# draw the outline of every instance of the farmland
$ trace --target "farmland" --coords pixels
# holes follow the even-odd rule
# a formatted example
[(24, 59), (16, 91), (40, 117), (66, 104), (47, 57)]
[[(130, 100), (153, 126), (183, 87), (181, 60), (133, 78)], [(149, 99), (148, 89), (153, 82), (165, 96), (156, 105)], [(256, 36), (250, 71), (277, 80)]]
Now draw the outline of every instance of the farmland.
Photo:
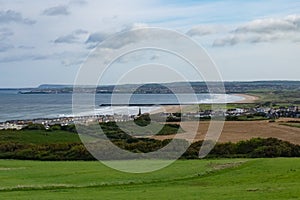
[[(242, 140), (246, 140), (258, 137), (263, 138), (267, 138), (272, 137), (276, 138), (296, 144), (300, 144), (300, 131), (299, 127), (299, 123), (289, 123), (287, 122), (293, 119), (286, 119), (282, 118), (271, 124), (269, 121), (226, 121), (223, 128), (222, 132), (218, 141), (222, 143), (227, 142), (237, 142)], [(193, 134), (194, 127), (198, 122), (183, 122), (184, 126), (185, 133), (180, 134), (179, 137), (185, 139), (192, 141), (196, 141), (203, 140), (205, 135), (207, 132), (210, 122), (203, 121), (199, 123), (199, 128), (196, 136), (193, 138), (194, 132)], [(172, 134), (167, 136), (154, 136), (155, 139), (164, 139), (173, 138)]]

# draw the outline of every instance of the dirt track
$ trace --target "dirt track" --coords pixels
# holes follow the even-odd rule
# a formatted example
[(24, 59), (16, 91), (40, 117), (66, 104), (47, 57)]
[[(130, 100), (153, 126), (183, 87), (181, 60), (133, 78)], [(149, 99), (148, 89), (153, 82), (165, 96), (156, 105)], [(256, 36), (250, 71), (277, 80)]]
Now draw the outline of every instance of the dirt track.
[[(280, 122), (272, 123), (267, 122), (269, 121), (254, 121), (234, 122), (228, 121), (224, 123), (224, 127), (218, 142), (236, 142), (249, 139), (258, 137), (265, 138), (273, 137), (296, 144), (300, 144), (300, 128), (291, 127), (280, 125)], [(186, 132), (177, 136), (181, 138), (189, 141), (194, 141), (203, 140), (206, 133), (208, 129), (209, 122), (200, 122), (199, 128), (196, 136), (194, 140), (193, 140), (192, 135), (192, 131), (197, 124), (197, 122), (184, 122), (184, 129)], [(168, 136), (154, 136), (154, 138), (159, 139), (165, 139), (174, 137), (170, 135)]]

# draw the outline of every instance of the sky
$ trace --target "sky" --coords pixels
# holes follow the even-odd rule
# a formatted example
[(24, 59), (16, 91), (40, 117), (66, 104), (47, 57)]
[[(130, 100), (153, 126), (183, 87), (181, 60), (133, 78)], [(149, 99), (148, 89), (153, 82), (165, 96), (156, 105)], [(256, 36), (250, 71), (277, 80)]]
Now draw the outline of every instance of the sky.
[(112, 0), (108, 1), (88, 0), (70, 0), (66, 1), (48, 0), (39, 1), (35, 0), (0, 0), (0, 88), (27, 87), (35, 87), (41, 84), (73, 84), (80, 67), (97, 45), (112, 35), (123, 31), (146, 27), (158, 27), (174, 30), (191, 38), (204, 48), (219, 70), (223, 80), (228, 81), (276, 80), (300, 80), (300, 0), (251, 0), (247, 1), (223, 0), (189, 0), (185, 1), (157, 0)]

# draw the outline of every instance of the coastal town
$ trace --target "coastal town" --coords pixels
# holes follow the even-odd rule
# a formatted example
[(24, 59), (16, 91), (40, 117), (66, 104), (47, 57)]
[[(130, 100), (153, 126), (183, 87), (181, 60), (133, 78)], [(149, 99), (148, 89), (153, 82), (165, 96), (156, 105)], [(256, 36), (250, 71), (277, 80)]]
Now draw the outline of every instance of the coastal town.
[[(246, 108), (242, 106), (234, 108), (213, 110), (209, 109), (205, 110), (199, 109), (199, 111), (191, 112), (177, 113), (179, 112), (160, 112), (155, 114), (156, 118), (159, 117), (168, 121), (193, 120), (206, 120), (216, 116), (223, 116), (227, 120), (235, 121), (240, 119), (237, 117), (244, 117), (249, 120), (256, 117), (261, 117), (256, 119), (266, 120), (270, 119), (274, 120), (281, 117), (290, 118), (300, 118), (300, 111), (298, 106), (294, 105), (287, 106), (279, 106), (275, 108), (274, 107), (262, 106), (250, 107)], [(47, 129), (54, 125), (59, 125), (64, 126), (71, 125), (77, 123), (88, 125), (95, 122), (103, 123), (112, 122), (121, 122), (132, 121), (142, 114), (143, 114), (140, 108), (135, 115), (114, 114), (112, 115), (100, 115), (78, 116), (74, 116), (51, 118), (42, 118), (26, 120), (11, 120), (4, 122), (0, 122), (0, 130), (7, 130), (9, 129), (20, 130), (24, 128), (30, 124), (41, 124)]]
[(41, 118), (29, 120), (11, 120), (4, 122), (0, 123), (0, 130), (4, 130), (11, 129), (20, 130), (24, 128), (30, 124), (39, 124), (44, 125), (44, 126), (46, 130), (50, 128), (50, 126), (57, 125), (65, 126), (75, 124), (76, 122), (80, 122), (81, 124), (85, 124), (87, 125), (94, 122), (105, 123), (113, 121), (119, 121), (121, 122), (126, 121), (130, 121), (134, 120), (135, 116), (136, 115), (121, 115), (115, 114), (113, 115), (100, 115), (78, 116), (74, 117), (72, 116), (68, 117), (46, 118)]

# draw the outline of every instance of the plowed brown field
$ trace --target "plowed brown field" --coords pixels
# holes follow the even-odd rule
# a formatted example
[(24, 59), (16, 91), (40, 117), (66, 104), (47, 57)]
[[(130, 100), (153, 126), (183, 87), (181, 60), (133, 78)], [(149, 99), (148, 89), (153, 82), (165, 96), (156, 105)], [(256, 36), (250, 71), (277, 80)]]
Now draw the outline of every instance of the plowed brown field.
[[(259, 137), (263, 138), (267, 138), (272, 137), (276, 138), (296, 144), (300, 144), (300, 128), (292, 127), (281, 125), (282, 122), (288, 119), (281, 119), (275, 123), (271, 123), (267, 121), (229, 121), (225, 122), (221, 135), (218, 141), (222, 143), (225, 142), (237, 142), (242, 140), (246, 140)], [(193, 134), (192, 130), (196, 128), (193, 127), (197, 126), (197, 122), (184, 122), (184, 127), (185, 133), (178, 134), (177, 138), (185, 139), (191, 142), (196, 141), (203, 140), (207, 132), (209, 125), (210, 121), (199, 122), (199, 126), (197, 134), (195, 138), (192, 138)], [(152, 138), (158, 139), (162, 139), (173, 138), (175, 135), (169, 135), (167, 136), (155, 136)]]

